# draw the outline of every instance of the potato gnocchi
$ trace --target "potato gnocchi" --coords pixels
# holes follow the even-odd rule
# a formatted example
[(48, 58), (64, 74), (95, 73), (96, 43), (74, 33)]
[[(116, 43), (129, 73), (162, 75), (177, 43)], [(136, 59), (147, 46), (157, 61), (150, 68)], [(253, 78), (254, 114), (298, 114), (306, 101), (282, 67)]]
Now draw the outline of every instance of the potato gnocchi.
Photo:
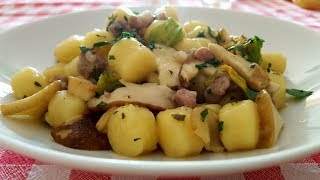
[(138, 13), (126, 8), (119, 8), (105, 20), (105, 29), (95, 29), (82, 35), (72, 35), (61, 41), (52, 51), (57, 62), (42, 73), (31, 67), (23, 68), (12, 76), (11, 84), (16, 101), (1, 105), (1, 113), (8, 118), (30, 117), (34, 119), (44, 119), (52, 128), (51, 135), (56, 142), (67, 147), (88, 150), (102, 150), (111, 149), (118, 154), (131, 157), (141, 156), (159, 149), (168, 157), (179, 158), (197, 155), (205, 151), (216, 153), (250, 150), (258, 148), (269, 148), (276, 144), (285, 122), (281, 117), (279, 111), (286, 106), (286, 93), (299, 98), (309, 96), (313, 92), (296, 89), (287, 89), (285, 79), (286, 57), (278, 52), (262, 52), (264, 40), (257, 36), (249, 37), (245, 35), (230, 35), (226, 29), (216, 29), (206, 23), (192, 20), (185, 23), (179, 22), (179, 16), (172, 6), (163, 6), (152, 12), (146, 10)]

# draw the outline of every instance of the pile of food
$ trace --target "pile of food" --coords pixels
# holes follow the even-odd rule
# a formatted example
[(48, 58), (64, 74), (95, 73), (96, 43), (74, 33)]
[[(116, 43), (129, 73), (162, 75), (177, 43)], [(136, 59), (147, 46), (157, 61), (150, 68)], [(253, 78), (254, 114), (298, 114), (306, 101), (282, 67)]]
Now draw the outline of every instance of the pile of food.
[(1, 113), (8, 118), (42, 119), (52, 127), (51, 135), (54, 141), (67, 147), (88, 150), (106, 150), (111, 149), (115, 152), (127, 156), (137, 156), (155, 151), (158, 145), (168, 157), (182, 157), (197, 155), (203, 151), (221, 152), (226, 151), (251, 150), (257, 148), (269, 148), (276, 143), (284, 123), (278, 111), (286, 105), (286, 92), (297, 97), (307, 97), (311, 92), (294, 89), (287, 89), (283, 74), (286, 67), (286, 58), (280, 53), (261, 52), (264, 40), (256, 36), (249, 38), (243, 35), (235, 36), (229, 34), (226, 29), (217, 30), (202, 22), (192, 21), (181, 24), (174, 8), (169, 6), (158, 8), (153, 14), (149, 11), (135, 12), (127, 8), (118, 8), (106, 21), (106, 30), (96, 29), (82, 36), (78, 35), (71, 36), (57, 45), (54, 50), (54, 55), (57, 62), (42, 73), (31, 67), (24, 68), (12, 76), (11, 84), (16, 101), (1, 105)]

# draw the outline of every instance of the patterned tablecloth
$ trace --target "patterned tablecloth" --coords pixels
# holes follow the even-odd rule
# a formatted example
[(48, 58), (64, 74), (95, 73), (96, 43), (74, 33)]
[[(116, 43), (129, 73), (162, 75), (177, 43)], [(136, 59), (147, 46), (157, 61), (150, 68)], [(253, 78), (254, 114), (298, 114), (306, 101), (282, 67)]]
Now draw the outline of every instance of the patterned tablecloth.
[[(122, 5), (131, 6), (154, 5), (159, 5), (165, 3), (165, 0), (152, 0), (148, 1), (130, 0), (117, 1), (113, 0), (21, 0), (0, 0), (0, 31), (44, 18), (49, 16), (77, 11), (81, 11), (102, 8), (106, 6), (118, 6)], [(138, 177), (127, 177), (117, 176), (95, 173), (48, 164), (17, 154), (9, 150), (0, 148), (0, 179), (55, 179), (59, 180), (70, 179), (141, 179)], [(232, 4), (231, 10), (242, 11), (271, 16), (281, 19), (294, 22), (320, 32), (320, 11), (314, 11), (302, 9), (296, 6), (289, 1), (281, 0), (238, 0)], [(210, 177), (174, 178), (177, 179), (286, 179), (290, 180), (295, 179), (320, 179), (320, 153), (296, 162), (288, 163), (273, 167), (261, 170), (241, 173), (220, 177)], [(207, 6), (200, 1), (182, 0), (171, 0), (171, 4), (182, 6)], [(152, 177), (152, 179), (159, 179), (159, 177)]]

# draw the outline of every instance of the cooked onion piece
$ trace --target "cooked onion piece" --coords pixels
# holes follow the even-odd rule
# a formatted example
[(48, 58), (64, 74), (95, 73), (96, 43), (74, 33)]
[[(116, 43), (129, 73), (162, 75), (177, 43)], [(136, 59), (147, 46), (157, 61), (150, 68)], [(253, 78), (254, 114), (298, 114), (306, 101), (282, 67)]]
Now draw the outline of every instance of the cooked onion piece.
[(61, 82), (59, 81), (54, 81), (54, 82), (50, 84), (46, 87), (40, 91), (39, 91), (31, 96), (6, 104), (1, 105), (1, 111), (4, 116), (8, 116), (23, 112), (26, 112), (31, 109), (35, 107), (39, 108), (38, 112), (40, 113), (38, 114), (32, 114), (32, 116), (37, 116), (37, 117), (41, 116), (43, 112), (42, 109), (44, 108), (46, 109), (49, 103), (52, 98), (61, 87)]

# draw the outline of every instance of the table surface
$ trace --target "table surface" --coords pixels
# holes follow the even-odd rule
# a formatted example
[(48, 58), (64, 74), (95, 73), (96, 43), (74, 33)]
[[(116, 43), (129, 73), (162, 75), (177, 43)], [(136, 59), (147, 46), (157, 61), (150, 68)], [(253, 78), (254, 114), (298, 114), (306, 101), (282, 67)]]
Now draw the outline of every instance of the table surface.
[[(11, 28), (27, 23), (55, 15), (79, 11), (98, 9), (108, 6), (114, 7), (123, 5), (130, 6), (155, 5), (159, 6), (168, 1), (162, 0), (152, 0), (148, 1), (130, 0), (123, 1), (109, 0), (13, 0), (0, 0), (0, 30)], [(40, 161), (23, 156), (6, 149), (0, 148), (0, 179), (55, 179), (59, 180), (70, 179), (139, 179), (142, 177), (129, 177), (108, 175), (99, 173), (94, 173), (75, 169), (71, 169), (51, 164), (47, 164)], [(314, 11), (302, 9), (296, 6), (289, 1), (283, 0), (237, 0), (232, 4), (231, 9), (237, 11), (241, 11), (270, 16), (289, 21), (305, 26), (316, 31), (320, 32), (320, 11)], [(269, 179), (320, 179), (320, 153), (295, 162), (287, 163), (261, 170), (240, 173), (231, 175), (216, 177), (182, 177), (174, 179)], [(174, 5), (185, 6), (206, 6), (202, 1), (180, 0), (171, 0), (170, 3)], [(148, 177), (154, 179), (162, 179), (162, 177)]]

